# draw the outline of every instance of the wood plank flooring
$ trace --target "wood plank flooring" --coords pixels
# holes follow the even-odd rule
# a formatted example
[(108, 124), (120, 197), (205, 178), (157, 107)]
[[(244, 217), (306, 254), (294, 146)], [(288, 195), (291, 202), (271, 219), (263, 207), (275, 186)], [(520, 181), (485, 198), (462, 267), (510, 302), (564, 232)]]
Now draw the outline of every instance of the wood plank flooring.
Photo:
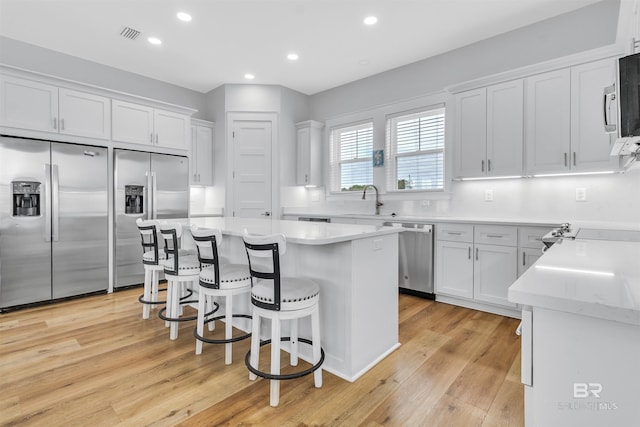
[[(153, 310), (151, 319), (143, 321), (137, 299), (141, 289), (133, 289), (106, 295), (99, 295), (0, 315), (0, 425), (57, 426), (239, 426), (523, 426), (523, 388), (520, 382), (520, 341), (514, 332), (518, 324), (517, 320), (404, 295), (400, 295), (399, 310), (401, 347), (353, 384), (325, 372), (323, 388), (315, 390), (312, 376), (281, 383), (280, 407), (269, 407), (269, 381), (261, 379), (250, 383), (243, 359), (250, 346), (248, 340), (234, 344), (232, 365), (224, 365), (224, 346), (205, 344), (203, 354), (196, 357), (192, 322), (181, 324), (178, 341), (170, 341), (168, 330)], [(266, 348), (261, 354), (261, 367), (267, 369), (269, 357)], [(221, 336), (224, 328), (218, 327), (212, 336)], [(283, 353), (282, 367), (289, 365)]]

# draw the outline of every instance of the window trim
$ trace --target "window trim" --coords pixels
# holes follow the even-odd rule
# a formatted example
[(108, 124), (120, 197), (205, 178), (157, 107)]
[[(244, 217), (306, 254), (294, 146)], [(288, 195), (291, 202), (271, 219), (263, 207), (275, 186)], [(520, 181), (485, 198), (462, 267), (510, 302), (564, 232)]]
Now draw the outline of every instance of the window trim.
[[(447, 158), (446, 154), (447, 146), (446, 142), (447, 138), (447, 109), (445, 103), (435, 104), (386, 115), (385, 120), (385, 186), (386, 192), (390, 194), (429, 193), (441, 194), (447, 192)], [(407, 116), (423, 114), (433, 112), (433, 116), (441, 113), (445, 115), (443, 127), (444, 137), (442, 148), (414, 151), (406, 153), (397, 153), (397, 146), (392, 141), (391, 135), (392, 129), (391, 123), (395, 119)], [(435, 153), (442, 153), (442, 187), (433, 189), (397, 189), (397, 158), (413, 156), (424, 154), (433, 154)]]
[[(374, 120), (371, 118), (348, 123), (344, 123), (331, 127), (329, 133), (329, 193), (333, 195), (344, 195), (357, 193), (361, 190), (351, 190), (341, 191), (341, 181), (340, 168), (342, 164), (348, 164), (369, 162), (370, 167), (373, 169), (372, 164), (373, 160), (373, 151), (375, 147), (375, 135)], [(372, 133), (372, 149), (366, 158), (362, 157), (345, 160), (340, 160), (340, 148), (334, 138), (337, 132), (343, 130), (352, 128), (365, 127), (364, 125), (369, 125)], [(372, 182), (373, 180), (373, 170), (372, 171)]]

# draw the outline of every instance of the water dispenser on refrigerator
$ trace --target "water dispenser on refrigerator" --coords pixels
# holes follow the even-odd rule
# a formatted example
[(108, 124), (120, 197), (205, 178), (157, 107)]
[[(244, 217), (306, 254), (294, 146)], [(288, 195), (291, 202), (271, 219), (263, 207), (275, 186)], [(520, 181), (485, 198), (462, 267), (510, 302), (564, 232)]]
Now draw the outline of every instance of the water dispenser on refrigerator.
[(40, 216), (40, 205), (41, 183), (34, 181), (12, 181), (13, 204), (13, 217), (32, 216)]
[(125, 185), (125, 214), (143, 214), (144, 198), (144, 186), (134, 185)]

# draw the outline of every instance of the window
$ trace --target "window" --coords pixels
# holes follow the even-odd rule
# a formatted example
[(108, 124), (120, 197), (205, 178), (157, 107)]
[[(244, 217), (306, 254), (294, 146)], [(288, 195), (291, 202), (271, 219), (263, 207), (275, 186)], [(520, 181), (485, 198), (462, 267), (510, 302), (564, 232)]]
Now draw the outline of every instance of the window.
[(373, 183), (372, 155), (373, 147), (373, 122), (368, 122), (341, 128), (334, 128), (331, 132), (331, 171), (332, 175), (331, 190), (336, 192), (341, 191), (355, 191), (362, 190), (365, 186)]
[(424, 111), (392, 117), (387, 120), (387, 185), (389, 190), (394, 191), (419, 190), (444, 190), (444, 154), (445, 132), (445, 108), (437, 108)]

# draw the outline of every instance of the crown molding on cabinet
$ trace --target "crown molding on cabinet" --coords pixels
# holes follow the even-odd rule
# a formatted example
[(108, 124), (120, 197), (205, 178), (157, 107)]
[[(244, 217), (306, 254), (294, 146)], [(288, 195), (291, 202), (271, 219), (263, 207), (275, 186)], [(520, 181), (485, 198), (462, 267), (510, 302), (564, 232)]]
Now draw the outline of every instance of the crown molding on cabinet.
[(60, 87), (87, 92), (111, 98), (145, 105), (191, 116), (199, 110), (158, 100), (131, 94), (94, 85), (55, 76), (5, 64), (0, 63), (0, 73), (11, 76), (51, 84)]
[(488, 86), (495, 84), (556, 70), (611, 57), (619, 57), (628, 54), (629, 50), (627, 44), (613, 44), (607, 46), (590, 50), (567, 56), (519, 68), (446, 87), (445, 90), (453, 94)]

